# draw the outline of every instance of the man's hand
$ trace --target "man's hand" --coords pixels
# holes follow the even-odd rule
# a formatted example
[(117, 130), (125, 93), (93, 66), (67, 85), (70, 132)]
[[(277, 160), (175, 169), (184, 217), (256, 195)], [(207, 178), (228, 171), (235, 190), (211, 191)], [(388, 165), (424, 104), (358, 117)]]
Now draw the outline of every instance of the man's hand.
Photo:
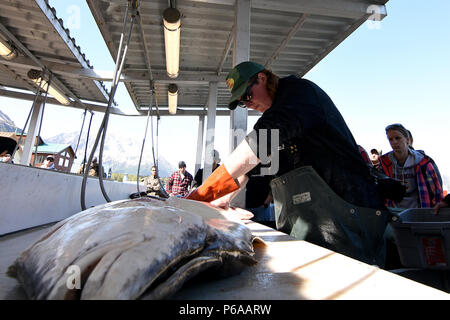
[(221, 208), (222, 209), (227, 210), (230, 208), (230, 204), (229, 197), (227, 197), (225, 196), (210, 202), (211, 205), (215, 207)]
[(435, 205), (433, 209), (434, 213), (434, 214), (438, 214), (439, 210), (442, 208), (448, 207), (447, 203), (443, 201), (440, 201), (439, 203)]
[(438, 214), (439, 210), (442, 208), (450, 207), (450, 194), (447, 194), (442, 201), (441, 200), (438, 204), (437, 203), (433, 209), (434, 213), (434, 214)]

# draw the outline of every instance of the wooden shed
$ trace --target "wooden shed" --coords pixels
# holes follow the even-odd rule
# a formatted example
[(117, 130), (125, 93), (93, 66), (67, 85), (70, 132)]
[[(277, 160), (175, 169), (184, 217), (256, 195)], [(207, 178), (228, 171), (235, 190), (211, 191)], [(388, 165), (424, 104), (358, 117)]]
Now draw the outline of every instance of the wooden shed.
[[(41, 166), (48, 156), (52, 156), (54, 158), (54, 162), (56, 170), (64, 172), (70, 172), (75, 158), (75, 154), (73, 148), (68, 144), (41, 143), (37, 148), (35, 166), (37, 167)], [(32, 154), (31, 163), (33, 163), (35, 153)], [(32, 151), (34, 152), (34, 147)]]

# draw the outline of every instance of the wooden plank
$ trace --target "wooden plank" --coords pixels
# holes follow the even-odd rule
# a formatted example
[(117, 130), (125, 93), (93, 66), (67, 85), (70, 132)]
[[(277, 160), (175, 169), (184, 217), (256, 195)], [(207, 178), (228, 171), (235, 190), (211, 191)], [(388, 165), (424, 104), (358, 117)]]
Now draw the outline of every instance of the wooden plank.
[(191, 284), (180, 290), (173, 298), (177, 299), (210, 300), (208, 299), (229, 300), (253, 299), (258, 300), (283, 300), (324, 299), (328, 300), (343, 299), (449, 299), (449, 295), (444, 292), (418, 283), (389, 272), (304, 241), (300, 241), (280, 232), (253, 222), (247, 224), (256, 236), (260, 237), (266, 242), (265, 246), (255, 245), (255, 255), (258, 261), (257, 265), (247, 268), (239, 275), (216, 281)]

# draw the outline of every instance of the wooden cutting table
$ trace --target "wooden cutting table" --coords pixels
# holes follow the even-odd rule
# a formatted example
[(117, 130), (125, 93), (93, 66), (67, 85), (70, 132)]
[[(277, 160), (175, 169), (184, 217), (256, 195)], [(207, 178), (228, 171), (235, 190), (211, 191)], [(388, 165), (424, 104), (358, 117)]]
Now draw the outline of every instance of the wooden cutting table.
[[(224, 279), (209, 281), (191, 281), (175, 295), (173, 299), (237, 300), (245, 299), (257, 300), (328, 299), (449, 299), (450, 296), (446, 293), (372, 266), (304, 241), (299, 241), (287, 235), (265, 226), (254, 222), (250, 222), (246, 225), (252, 230), (254, 234), (265, 241), (265, 245), (255, 245), (255, 252), (258, 262), (255, 266), (247, 267), (241, 274)], [(6, 277), (6, 271), (20, 253), (44, 234), (50, 226), (45, 226), (0, 237), (0, 299), (26, 299), (26, 295), (16, 280)]]
[(241, 274), (225, 279), (189, 285), (179, 291), (173, 298), (178, 299), (205, 299), (232, 300), (249, 299), (255, 300), (332, 299), (372, 299), (392, 300), (397, 299), (449, 299), (450, 295), (444, 292), (408, 279), (318, 246), (304, 241), (300, 241), (290, 236), (255, 222), (250, 222), (246, 225), (252, 230), (253, 234), (263, 239), (266, 245), (255, 246), (255, 253), (258, 261), (257, 265), (245, 269)]

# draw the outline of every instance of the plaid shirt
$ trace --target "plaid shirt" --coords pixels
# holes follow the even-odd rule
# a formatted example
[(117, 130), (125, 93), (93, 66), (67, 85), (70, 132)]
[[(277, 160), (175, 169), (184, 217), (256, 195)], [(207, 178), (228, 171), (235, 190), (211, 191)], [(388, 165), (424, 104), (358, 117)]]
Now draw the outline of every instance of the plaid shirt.
[(367, 164), (370, 166), (372, 166), (372, 163), (367, 152), (362, 146), (358, 145), (359, 151), (361, 155), (366, 163)]
[[(433, 160), (426, 155), (415, 167), (416, 176), (421, 208), (428, 208), (433, 207), (443, 199), (443, 195), (442, 182), (439, 171)], [(393, 177), (393, 165), (388, 157), (388, 153), (379, 158), (383, 170), (386, 175)], [(394, 201), (387, 201), (387, 206), (394, 207), (399, 207)]]
[(168, 182), (167, 185), (167, 192), (176, 196), (180, 196), (183, 197), (188, 195), (189, 189), (193, 180), (192, 176), (189, 172), (185, 171), (183, 179), (179, 171), (175, 171), (170, 177)]

